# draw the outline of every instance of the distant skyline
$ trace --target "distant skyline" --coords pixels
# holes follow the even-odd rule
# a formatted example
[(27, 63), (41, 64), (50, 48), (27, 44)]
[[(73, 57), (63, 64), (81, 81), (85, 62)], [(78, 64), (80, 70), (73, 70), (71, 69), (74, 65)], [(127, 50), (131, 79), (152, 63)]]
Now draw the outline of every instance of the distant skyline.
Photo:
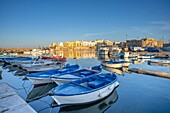
[(104, 39), (112, 41), (126, 41), (126, 33), (128, 39), (134, 39), (138, 37), (138, 39), (149, 37), (154, 37), (157, 41), (162, 39), (166, 42), (170, 42), (170, 0), (0, 0), (0, 48), (5, 47), (30, 47), (47, 46), (54, 42), (61, 42), (79, 40), (89, 40)]

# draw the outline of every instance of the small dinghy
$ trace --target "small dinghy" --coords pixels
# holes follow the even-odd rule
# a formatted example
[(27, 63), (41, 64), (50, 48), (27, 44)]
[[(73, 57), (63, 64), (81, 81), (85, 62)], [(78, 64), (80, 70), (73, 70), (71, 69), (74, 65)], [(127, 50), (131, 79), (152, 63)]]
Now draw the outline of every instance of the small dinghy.
[(34, 84), (44, 84), (54, 82), (51, 80), (51, 76), (55, 74), (60, 74), (72, 72), (78, 69), (79, 67), (79, 65), (67, 65), (61, 69), (59, 68), (52, 70), (41, 72), (37, 73), (27, 74), (26, 77)]
[(123, 66), (123, 62), (121, 61), (114, 61), (110, 60), (112, 61), (100, 63), (104, 66), (114, 68), (122, 68)]
[(100, 65), (99, 66), (95, 66), (90, 69), (81, 69), (70, 73), (62, 74), (56, 74), (52, 76), (52, 80), (57, 84), (59, 85), (67, 82), (71, 82), (71, 81), (80, 79), (91, 76), (91, 75), (98, 74), (100, 73), (102, 69)]
[(136, 58), (141, 59), (148, 59), (153, 58), (157, 55), (155, 54), (147, 54), (143, 55), (140, 55)]
[(99, 74), (94, 76), (83, 78), (83, 79), (70, 82), (63, 84), (52, 89), (49, 93), (50, 96), (56, 101), (58, 105), (66, 105), (83, 104), (88, 103), (103, 99), (104, 98), (113, 92), (113, 91), (117, 86), (118, 88), (119, 83), (117, 81), (117, 76), (114, 74), (106, 73), (104, 74)]

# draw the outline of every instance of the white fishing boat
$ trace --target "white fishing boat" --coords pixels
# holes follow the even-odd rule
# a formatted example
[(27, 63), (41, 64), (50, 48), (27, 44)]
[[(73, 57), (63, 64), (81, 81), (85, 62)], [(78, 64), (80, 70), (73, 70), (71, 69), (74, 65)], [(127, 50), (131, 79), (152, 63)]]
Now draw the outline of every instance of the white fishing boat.
[(104, 66), (114, 68), (122, 68), (123, 67), (123, 63), (120, 61), (116, 61), (110, 60), (112, 61), (100, 63)]
[(139, 59), (148, 59), (153, 58), (157, 55), (155, 54), (146, 54), (144, 55), (138, 55), (137, 59), (138, 58)]
[(21, 63), (20, 66), (23, 68), (31, 67), (36, 66), (48, 65), (57, 63), (57, 61), (49, 60), (41, 60), (43, 59), (39, 60), (37, 62), (37, 60), (25, 63)]
[(68, 105), (79, 104), (83, 104), (93, 102), (99, 100), (100, 100), (106, 97), (113, 92), (113, 91), (117, 86), (118, 88), (119, 83), (117, 81), (117, 76), (114, 74), (107, 73), (105, 74), (100, 74), (98, 75), (85, 78), (84, 78), (80, 80), (75, 81), (63, 84), (59, 86), (58, 86), (50, 91), (49, 94), (57, 103), (59, 105)]
[(48, 65), (36, 66), (28, 67), (24, 67), (22, 68), (31, 73), (34, 72), (40, 72), (44, 71), (51, 70), (62, 67), (59, 65), (61, 64), (51, 64), (53, 65)]

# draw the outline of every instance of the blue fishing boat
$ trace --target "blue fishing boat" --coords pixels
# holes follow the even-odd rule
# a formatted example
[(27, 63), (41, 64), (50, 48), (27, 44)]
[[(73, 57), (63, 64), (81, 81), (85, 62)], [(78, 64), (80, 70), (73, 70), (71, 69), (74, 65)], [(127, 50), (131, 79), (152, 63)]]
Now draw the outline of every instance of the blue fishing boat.
[(81, 69), (70, 73), (62, 74), (56, 74), (52, 76), (52, 80), (57, 84), (59, 85), (64, 83), (79, 79), (80, 79), (91, 76), (91, 75), (98, 74), (100, 73), (102, 69), (100, 65), (99, 66), (95, 66), (90, 69)]
[[(76, 105), (72, 105), (60, 106), (60, 108), (59, 113), (87, 113), (88, 110), (88, 113), (103, 113), (108, 109), (111, 107), (113, 107), (114, 103), (118, 100), (118, 94), (116, 88), (114, 91), (105, 98), (98, 101), (96, 101), (92, 103), (86, 104)], [(54, 103), (53, 101), (52, 105), (54, 106), (58, 106), (56, 102)]]
[(104, 98), (113, 92), (116, 87), (118, 87), (119, 83), (117, 81), (117, 76), (114, 74), (106, 73), (104, 74), (97, 74), (97, 75), (84, 78), (83, 79), (70, 82), (60, 85), (52, 89), (49, 93), (50, 96), (56, 101), (58, 105), (66, 105), (83, 104), (93, 102)]
[(55, 74), (60, 74), (72, 72), (78, 69), (79, 67), (79, 65), (75, 64), (77, 65), (67, 65), (62, 68), (63, 69), (58, 68), (53, 70), (45, 71), (36, 73), (28, 74), (26, 76), (32, 83), (36, 85), (37, 84), (44, 84), (54, 82), (51, 80), (51, 76)]

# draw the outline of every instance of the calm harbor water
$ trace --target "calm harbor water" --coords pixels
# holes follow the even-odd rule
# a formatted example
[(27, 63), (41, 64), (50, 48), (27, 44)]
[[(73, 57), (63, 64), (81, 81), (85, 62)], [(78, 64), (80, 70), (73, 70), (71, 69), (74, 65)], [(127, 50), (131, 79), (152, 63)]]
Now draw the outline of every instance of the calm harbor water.
[[(1, 81), (7, 82), (11, 86), (12, 86), (17, 93), (25, 100), (39, 113), (64, 113), (68, 112), (73, 113), (86, 113), (84, 112), (93, 113), (100, 113), (104, 112), (109, 113), (170, 113), (170, 79), (162, 78), (141, 74), (125, 72), (122, 70), (114, 69), (116, 70), (104, 68), (102, 72), (116, 72), (118, 77), (119, 87), (110, 95), (104, 99), (91, 104), (89, 104), (78, 106), (70, 106), (66, 107), (62, 106), (56, 106), (56, 105), (51, 97), (46, 95), (49, 90), (56, 86), (55, 84), (49, 84), (35, 87), (29, 80), (26, 80), (24, 76), (14, 76), (14, 72), (9, 72), (9, 69), (4, 69), (0, 66), (0, 70), (3, 70), (2, 77)], [(96, 65), (100, 64), (101, 59), (95, 58), (80, 58), (76, 60), (71, 58), (67, 60), (67, 63), (74, 64), (76, 63), (80, 65), (81, 68), (89, 68)], [(133, 68), (133, 67), (138, 68), (160, 71), (161, 72), (166, 72), (170, 73), (170, 67), (160, 66), (154, 66), (148, 65), (146, 61), (139, 60), (135, 62), (128, 67)]]

